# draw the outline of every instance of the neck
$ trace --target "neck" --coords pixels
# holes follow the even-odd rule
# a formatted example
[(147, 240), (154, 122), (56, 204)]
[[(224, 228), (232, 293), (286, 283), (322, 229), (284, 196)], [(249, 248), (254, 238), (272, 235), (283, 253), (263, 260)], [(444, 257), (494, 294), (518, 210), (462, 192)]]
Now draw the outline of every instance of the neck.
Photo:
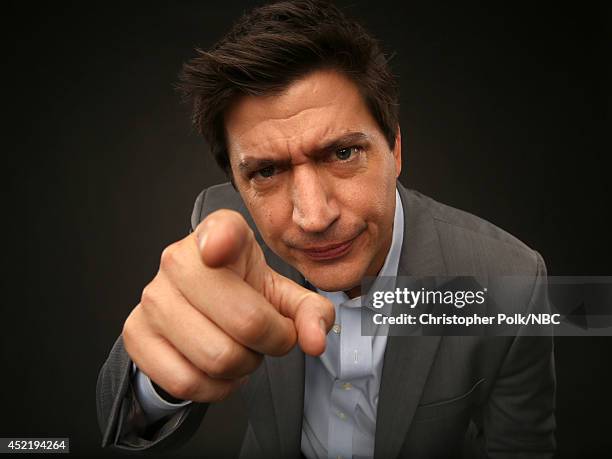
[(356, 297), (361, 296), (361, 285), (358, 285), (347, 291), (345, 291), (345, 294), (351, 299), (355, 298)]

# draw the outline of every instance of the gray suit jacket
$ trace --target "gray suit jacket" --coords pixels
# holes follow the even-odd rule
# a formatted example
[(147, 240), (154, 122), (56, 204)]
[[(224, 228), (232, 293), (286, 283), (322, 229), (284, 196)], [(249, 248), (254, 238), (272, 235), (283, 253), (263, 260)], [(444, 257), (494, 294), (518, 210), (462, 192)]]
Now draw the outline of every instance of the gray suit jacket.
[[(516, 336), (512, 337), (446, 336), (403, 337), (389, 336), (385, 353), (378, 406), (375, 442), (375, 458), (474, 456), (506, 457), (510, 456), (551, 457), (555, 449), (555, 381), (552, 337)], [(526, 312), (534, 303), (543, 301), (546, 292), (540, 282), (547, 272), (540, 255), (506, 232), (475, 216), (439, 203), (413, 190), (407, 189), (397, 182), (405, 217), (405, 233), (398, 274), (409, 276), (477, 276), (526, 275), (534, 279), (527, 291), (517, 293)], [(267, 357), (241, 390), (250, 416), (242, 446), (241, 457), (300, 457), (304, 386), (304, 355), (297, 346), (284, 357)], [(97, 383), (98, 420), (103, 436), (102, 445), (131, 450), (155, 450), (171, 448), (189, 439), (200, 423), (208, 405), (195, 403), (169, 418), (147, 427), (142, 424), (142, 415), (130, 381), (130, 361), (120, 335), (100, 371)], [(270, 266), (287, 277), (304, 284), (303, 277), (274, 254), (263, 242), (238, 193), (228, 184), (206, 188), (196, 199), (191, 222), (193, 229), (209, 213), (220, 208), (230, 208), (241, 212), (254, 230)]]

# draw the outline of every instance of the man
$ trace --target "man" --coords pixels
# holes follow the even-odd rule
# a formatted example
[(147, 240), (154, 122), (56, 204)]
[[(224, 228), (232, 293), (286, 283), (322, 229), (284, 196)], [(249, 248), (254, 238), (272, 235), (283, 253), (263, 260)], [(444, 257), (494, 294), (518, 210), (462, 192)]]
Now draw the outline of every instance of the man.
[(514, 237), (474, 216), (442, 204), (398, 184), (402, 153), (395, 82), (377, 42), (331, 4), (315, 1), (290, 1), (259, 7), (243, 17), (217, 45), (185, 65), (181, 87), (194, 104), (194, 123), (207, 140), (219, 165), (226, 171), (232, 183), (205, 189), (197, 198), (192, 216), (192, 233), (163, 250), (158, 274), (144, 289), (140, 303), (134, 308), (99, 375), (97, 387), (98, 415), (105, 445), (131, 450), (170, 448), (190, 438), (209, 405), (240, 389), (249, 409), (249, 421), (240, 457), (412, 457), (552, 455), (554, 451), (554, 374), (551, 338), (517, 336), (488, 338), (481, 337), (360, 335), (361, 280), (368, 276), (478, 276), (527, 275), (533, 280), (525, 290), (516, 293), (523, 311), (546, 297), (541, 281), (546, 273), (542, 258)]

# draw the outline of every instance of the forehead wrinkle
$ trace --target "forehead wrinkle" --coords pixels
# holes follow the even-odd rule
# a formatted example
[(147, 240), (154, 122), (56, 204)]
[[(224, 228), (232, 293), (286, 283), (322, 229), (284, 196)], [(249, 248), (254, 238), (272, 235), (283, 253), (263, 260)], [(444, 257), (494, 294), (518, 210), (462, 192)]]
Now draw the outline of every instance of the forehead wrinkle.
[[(256, 157), (278, 161), (288, 160), (292, 163), (300, 163), (320, 152), (324, 147), (348, 133), (358, 131), (364, 132), (364, 126), (359, 123), (351, 123), (352, 117), (347, 118), (349, 125), (342, 124), (338, 125), (338, 112), (326, 113), (325, 107), (335, 106), (331, 101), (321, 105), (310, 106), (306, 108), (301, 107), (289, 115), (280, 117), (271, 115), (278, 114), (279, 110), (268, 110), (264, 119), (260, 118), (263, 108), (272, 108), (258, 106), (244, 112), (246, 127), (235, 133), (234, 143), (237, 148), (234, 151), (238, 160), (248, 157), (252, 159)], [(340, 112), (344, 113), (348, 108), (345, 102)]]
[[(307, 156), (323, 144), (355, 128), (360, 130), (361, 126), (342, 127), (336, 126), (337, 118), (347, 112), (355, 112), (348, 107), (356, 108), (354, 102), (363, 102), (356, 88), (349, 95), (345, 95), (341, 104), (338, 103), (340, 95), (337, 91), (329, 93), (329, 88), (318, 81), (311, 81), (306, 84), (299, 83), (280, 95), (266, 96), (250, 96), (242, 99), (231, 113), (235, 127), (243, 123), (243, 128), (235, 132), (234, 143), (241, 146), (234, 151), (240, 156), (254, 154), (269, 158), (302, 156)], [(333, 131), (338, 133), (333, 138), (327, 136)], [(338, 110), (328, 110), (337, 106)], [(343, 85), (343, 91), (347, 85)]]
[(306, 139), (304, 133), (295, 136), (295, 139), (289, 138), (286, 139), (285, 147), (291, 158), (298, 157), (304, 157), (306, 158), (319, 151), (319, 150), (322, 145), (322, 139), (326, 139), (333, 130), (332, 126), (324, 125), (319, 133), (318, 128), (315, 133), (314, 130), (307, 131), (307, 134), (311, 134)]
[(289, 135), (282, 133), (283, 129), (275, 129), (276, 132), (266, 134), (265, 137), (255, 138), (244, 145), (238, 141), (236, 151), (238, 158), (255, 155), (265, 158), (284, 159), (306, 157), (315, 152), (325, 143), (327, 139), (335, 138), (349, 130), (345, 128), (336, 135), (330, 136), (330, 133), (336, 130), (331, 126), (328, 125), (324, 126), (318, 126), (307, 131), (294, 133)]

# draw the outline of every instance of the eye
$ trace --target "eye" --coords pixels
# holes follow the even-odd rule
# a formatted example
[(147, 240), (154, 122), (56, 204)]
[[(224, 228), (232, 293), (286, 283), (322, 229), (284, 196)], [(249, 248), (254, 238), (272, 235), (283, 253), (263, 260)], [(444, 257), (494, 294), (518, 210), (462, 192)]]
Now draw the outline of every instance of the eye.
[(255, 177), (260, 176), (258, 177), (267, 178), (271, 177), (275, 174), (276, 170), (275, 166), (267, 166), (259, 170), (254, 173)]
[(355, 146), (350, 146), (352, 147), (341, 148), (337, 150), (336, 150), (335, 154), (336, 158), (342, 161), (346, 161), (350, 159), (353, 155), (359, 151), (359, 147)]

